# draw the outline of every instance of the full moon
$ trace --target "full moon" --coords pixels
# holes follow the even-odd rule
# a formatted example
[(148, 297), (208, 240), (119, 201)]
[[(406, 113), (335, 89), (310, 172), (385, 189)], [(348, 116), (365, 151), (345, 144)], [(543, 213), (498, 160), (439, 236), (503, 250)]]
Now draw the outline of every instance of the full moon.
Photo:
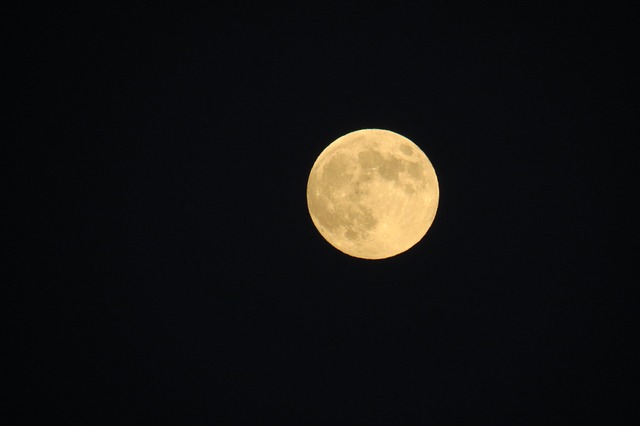
[(307, 200), (309, 212), (313, 222), (320, 233), (331, 245), (350, 256), (366, 259), (382, 259), (394, 256), (411, 248), (424, 237), (434, 220), (439, 200), (439, 188), (436, 173), (430, 161), (421, 149), (410, 140), (392, 131), (377, 129), (363, 129), (346, 134), (327, 146), (314, 163), (309, 176), (307, 187)]

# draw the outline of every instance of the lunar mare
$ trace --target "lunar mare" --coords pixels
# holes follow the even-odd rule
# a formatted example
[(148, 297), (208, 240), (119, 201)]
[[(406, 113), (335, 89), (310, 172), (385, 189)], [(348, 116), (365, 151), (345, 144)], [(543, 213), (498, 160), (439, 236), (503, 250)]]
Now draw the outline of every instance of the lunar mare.
[(434, 220), (439, 200), (439, 187), (434, 168), (424, 152), (410, 140), (394, 132), (380, 129), (364, 129), (344, 135), (332, 143), (319, 155), (310, 172), (307, 188), (307, 200), (309, 212), (313, 222), (322, 236), (334, 247), (351, 256), (367, 259), (382, 259), (397, 255), (411, 248), (424, 237)]

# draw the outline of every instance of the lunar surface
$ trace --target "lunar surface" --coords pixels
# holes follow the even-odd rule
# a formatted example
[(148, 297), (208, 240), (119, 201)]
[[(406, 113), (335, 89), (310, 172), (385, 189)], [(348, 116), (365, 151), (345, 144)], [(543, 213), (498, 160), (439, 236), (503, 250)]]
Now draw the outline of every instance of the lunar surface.
[(307, 201), (311, 218), (322, 236), (334, 247), (351, 256), (367, 259), (381, 259), (391, 257), (410, 249), (424, 237), (434, 220), (439, 200), (439, 188), (435, 171), (430, 161), (417, 145), (408, 139), (394, 132), (378, 129), (366, 129), (350, 133), (339, 138), (328, 146), (318, 157), (311, 170), (307, 187)]

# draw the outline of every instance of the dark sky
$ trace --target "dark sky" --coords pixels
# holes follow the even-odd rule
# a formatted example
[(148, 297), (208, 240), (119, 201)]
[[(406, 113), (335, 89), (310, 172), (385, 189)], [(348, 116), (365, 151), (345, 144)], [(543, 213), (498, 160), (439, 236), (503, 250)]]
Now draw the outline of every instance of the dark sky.
[[(218, 424), (222, 425), (569, 424), (576, 419), (611, 418), (634, 410), (632, 394), (623, 392), (630, 378), (632, 314), (638, 303), (634, 280), (623, 267), (638, 253), (626, 245), (638, 192), (631, 175), (638, 162), (621, 152), (632, 140), (624, 116), (630, 50), (623, 49), (631, 24), (622, 11), (595, 8), (527, 7), (442, 4), (411, 9), (391, 1), (383, 8), (317, 4), (278, 9), (269, 4), (258, 9), (227, 6), (134, 9), (24, 10), (9, 18), (11, 67), (18, 71), (9, 140), (14, 153), (4, 171), (10, 186), (8, 209), (24, 220), (11, 226), (20, 233), (11, 260), (9, 340), (16, 356), (11, 369), (17, 376), (9, 406), (21, 425), (41, 418), (66, 420), (70, 424)], [(426, 237), (409, 252), (380, 262), (350, 258), (328, 245), (313, 226), (306, 208), (306, 181), (313, 162), (326, 145), (344, 134), (365, 127), (396, 131), (418, 144), (432, 161), (439, 177), (441, 198), (435, 222)]]

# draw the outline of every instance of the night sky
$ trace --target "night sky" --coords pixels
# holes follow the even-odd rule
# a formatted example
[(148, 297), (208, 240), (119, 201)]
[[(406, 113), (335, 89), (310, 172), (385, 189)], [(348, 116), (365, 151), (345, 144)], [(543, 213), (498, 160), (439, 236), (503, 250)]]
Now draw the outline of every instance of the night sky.
[[(624, 49), (631, 23), (623, 11), (593, 8), (529, 7), (442, 4), (411, 9), (391, 1), (383, 8), (303, 3), (293, 8), (223, 6), (135, 9), (108, 8), (23, 10), (8, 19), (10, 69), (19, 72), (9, 83), (14, 88), (4, 177), (10, 191), (4, 207), (19, 218), (8, 227), (20, 236), (8, 240), (9, 345), (12, 395), (7, 404), (17, 425), (57, 419), (71, 424), (414, 425), (567, 425), (578, 419), (617, 419), (636, 410), (637, 398), (624, 388), (630, 385), (637, 275), (626, 270), (639, 253), (628, 237), (639, 193), (632, 177), (638, 162), (622, 151), (634, 141), (625, 121), (629, 51)], [(440, 206), (434, 223), (423, 241), (404, 254), (377, 262), (353, 258), (334, 249), (316, 231), (306, 207), (306, 182), (314, 160), (327, 145), (345, 133), (365, 128), (383, 128), (402, 134), (421, 147), (435, 167), (440, 183)]]

